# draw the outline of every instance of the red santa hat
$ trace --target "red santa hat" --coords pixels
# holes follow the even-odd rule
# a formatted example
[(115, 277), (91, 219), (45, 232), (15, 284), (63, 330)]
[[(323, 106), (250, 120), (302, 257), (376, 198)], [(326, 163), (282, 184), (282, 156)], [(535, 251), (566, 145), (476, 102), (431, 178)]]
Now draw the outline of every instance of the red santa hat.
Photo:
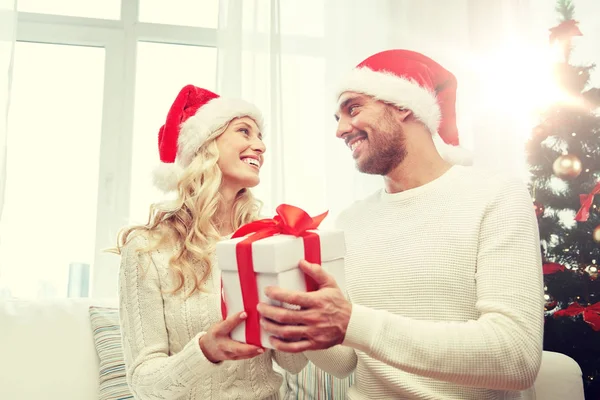
[(153, 171), (154, 185), (165, 192), (177, 189), (177, 184), (184, 169), (190, 164), (199, 148), (221, 128), (235, 118), (247, 116), (253, 119), (261, 131), (263, 123), (261, 112), (254, 105), (239, 99), (226, 99), (208, 90), (191, 85), (187, 85), (180, 90), (167, 115), (165, 124), (160, 128), (158, 138), (158, 147), (161, 164)]
[(417, 52), (396, 49), (384, 51), (371, 56), (356, 66), (339, 86), (336, 94), (338, 101), (342, 93), (349, 91), (370, 95), (377, 99), (411, 111), (432, 133), (435, 145), (442, 157), (453, 164), (471, 165), (473, 157), (469, 151), (459, 146), (459, 138), (456, 122), (456, 112), (455, 108), (457, 81), (453, 74), (431, 59)]

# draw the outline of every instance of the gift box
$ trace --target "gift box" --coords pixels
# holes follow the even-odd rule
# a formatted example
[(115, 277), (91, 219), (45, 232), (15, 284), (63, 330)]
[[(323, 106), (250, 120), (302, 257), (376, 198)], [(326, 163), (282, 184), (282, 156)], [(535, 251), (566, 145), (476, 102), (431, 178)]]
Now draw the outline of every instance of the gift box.
[(339, 230), (316, 230), (326, 213), (313, 218), (297, 207), (282, 205), (277, 208), (278, 215), (271, 219), (260, 220), (241, 227), (230, 240), (225, 240), (217, 243), (216, 252), (218, 265), (221, 270), (223, 290), (223, 316), (233, 314), (243, 310), (248, 314), (248, 318), (232, 331), (231, 336), (234, 340), (267, 348), (272, 348), (269, 342), (269, 335), (260, 328), (260, 317), (255, 306), (261, 302), (289, 308), (299, 308), (294, 305), (276, 302), (266, 297), (264, 291), (267, 286), (277, 286), (285, 289), (303, 292), (317, 290), (316, 283), (298, 268), (299, 260), (305, 259), (310, 262), (320, 264), (327, 273), (333, 275), (341, 289), (345, 292), (344, 271), (345, 241), (343, 232)]

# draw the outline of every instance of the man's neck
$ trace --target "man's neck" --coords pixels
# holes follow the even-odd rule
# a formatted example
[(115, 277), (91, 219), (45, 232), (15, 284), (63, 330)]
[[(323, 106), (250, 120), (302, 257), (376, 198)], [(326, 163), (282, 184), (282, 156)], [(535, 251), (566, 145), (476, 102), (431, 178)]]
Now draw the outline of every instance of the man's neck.
[(437, 154), (437, 153), (432, 157), (424, 157), (422, 154), (421, 157), (414, 157), (407, 156), (400, 165), (384, 177), (385, 188), (387, 193), (396, 193), (412, 189), (426, 184), (438, 178), (450, 169), (452, 165), (444, 160)]

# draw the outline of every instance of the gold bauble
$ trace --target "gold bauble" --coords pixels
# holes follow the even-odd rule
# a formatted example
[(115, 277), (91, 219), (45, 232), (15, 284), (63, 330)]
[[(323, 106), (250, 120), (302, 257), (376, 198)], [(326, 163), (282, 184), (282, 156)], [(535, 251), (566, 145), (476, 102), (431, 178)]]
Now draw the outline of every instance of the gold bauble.
[(581, 161), (576, 155), (569, 154), (559, 156), (553, 163), (553, 168), (554, 174), (558, 177), (562, 179), (572, 179), (578, 177), (582, 170), (582, 165)]
[(544, 125), (540, 124), (541, 125), (538, 125), (532, 129), (532, 133), (531, 137), (546, 137), (548, 131)]
[(594, 241), (598, 243), (600, 243), (600, 225), (598, 225), (593, 231), (592, 236)]

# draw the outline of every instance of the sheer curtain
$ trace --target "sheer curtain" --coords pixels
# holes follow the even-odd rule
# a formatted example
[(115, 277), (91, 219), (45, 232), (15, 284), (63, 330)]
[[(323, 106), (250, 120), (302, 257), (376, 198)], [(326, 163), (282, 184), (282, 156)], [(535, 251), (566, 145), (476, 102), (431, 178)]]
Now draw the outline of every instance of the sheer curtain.
[(0, 0), (0, 219), (1, 221), (4, 202), (6, 177), (7, 131), (7, 126), (8, 112), (10, 101), (10, 92), (13, 60), (14, 46), (16, 35), (16, 25), (17, 21), (16, 4), (16, 0)]
[(348, 150), (335, 136), (333, 87), (347, 71), (369, 55), (385, 49), (404, 48), (421, 52), (437, 60), (456, 75), (459, 83), (457, 106), (462, 145), (474, 151), (476, 166), (518, 175), (524, 174), (522, 145), (533, 123), (530, 98), (534, 95), (532, 82), (537, 74), (533, 66), (539, 66), (547, 46), (547, 26), (536, 30), (532, 24), (532, 0), (507, 0), (503, 1), (455, 0), (450, 2), (398, 0), (313, 0), (298, 2), (286, 0), (221, 0), (218, 37), (218, 90), (222, 95), (241, 96), (256, 103), (267, 116), (266, 138), (267, 152), (261, 183), (255, 191), (265, 204), (264, 213), (272, 215), (274, 207), (283, 202), (295, 204), (314, 214), (329, 208), (333, 217), (354, 200), (362, 197), (381, 186), (381, 178), (359, 174), (355, 169)]

